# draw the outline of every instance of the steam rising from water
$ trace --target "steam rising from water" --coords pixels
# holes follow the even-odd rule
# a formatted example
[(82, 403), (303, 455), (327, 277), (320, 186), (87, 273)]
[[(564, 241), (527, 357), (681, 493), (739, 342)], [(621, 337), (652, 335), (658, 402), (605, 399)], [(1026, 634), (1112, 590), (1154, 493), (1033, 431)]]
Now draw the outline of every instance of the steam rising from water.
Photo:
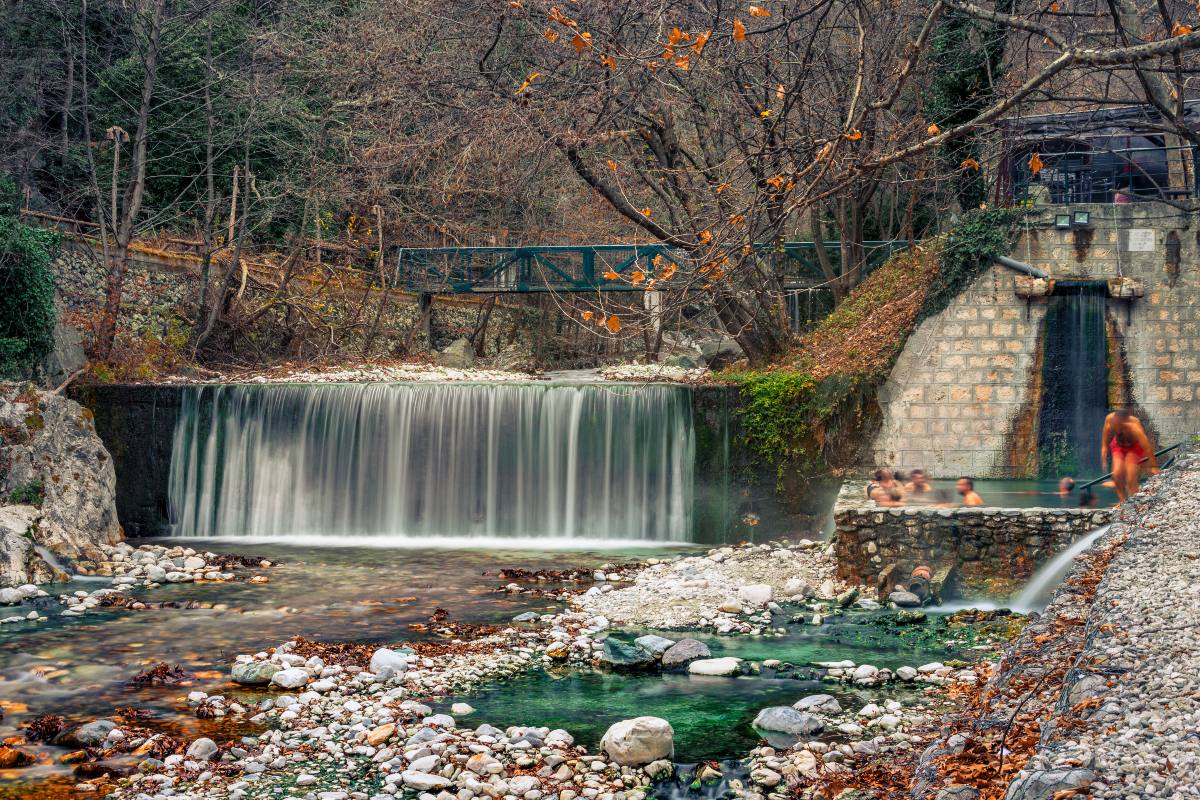
[(493, 385), (453, 384), (240, 385), (193, 387), (186, 392), (172, 454), (170, 493), (177, 535), (213, 537), (370, 537), (483, 540), (519, 546), (520, 540), (623, 540), (686, 543), (691, 533), (694, 440), (689, 392), (684, 388), (653, 385)]

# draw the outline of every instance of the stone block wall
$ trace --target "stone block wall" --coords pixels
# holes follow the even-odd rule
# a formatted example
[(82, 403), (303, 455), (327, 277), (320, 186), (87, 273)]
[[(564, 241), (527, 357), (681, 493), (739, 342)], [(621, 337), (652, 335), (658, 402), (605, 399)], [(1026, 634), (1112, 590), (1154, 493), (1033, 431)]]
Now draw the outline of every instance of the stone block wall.
[(991, 588), (1004, 591), (1029, 578), (1036, 569), (1082, 535), (1110, 520), (1111, 509), (1047, 508), (939, 508), (925, 505), (883, 509), (865, 498), (865, 483), (849, 482), (843, 486), (834, 510), (835, 532), (833, 541), (840, 579), (874, 586), (881, 572), (895, 564), (894, 573), (905, 580), (916, 566), (926, 565), (935, 568), (953, 563), (965, 594)]
[[(1017, 272), (997, 265), (988, 269), (940, 314), (923, 322), (908, 341), (879, 397), (883, 422), (871, 448), (875, 465), (926, 468), (938, 477), (1027, 477), (1033, 462), (1023, 452), (1036, 438), (1032, 414), (1046, 306), (1045, 298), (1024, 299), (1015, 295)], [(1107, 280), (1119, 277), (1138, 278), (1145, 290), (1142, 298), (1106, 300), (1106, 313), (1121, 356), (1110, 379), (1119, 394), (1142, 413), (1161, 446), (1176, 443), (1200, 427), (1200, 216), (1154, 202), (1119, 205), (1054, 206), (1033, 211), (1021, 223), (1011, 256), (1062, 280)], [(1082, 210), (1091, 214), (1088, 227), (1063, 230), (1054, 228), (1054, 214)]]
[(1038, 335), (1045, 312), (1045, 303), (1028, 303), (1014, 294), (1016, 272), (995, 265), (979, 277), (940, 314), (923, 321), (912, 335), (878, 396), (884, 422), (872, 448), (876, 464), (925, 468), (938, 477), (975, 476), (1004, 476), (1011, 473), (1007, 443), (1015, 419), (1028, 400), (1029, 376), (1037, 361)]

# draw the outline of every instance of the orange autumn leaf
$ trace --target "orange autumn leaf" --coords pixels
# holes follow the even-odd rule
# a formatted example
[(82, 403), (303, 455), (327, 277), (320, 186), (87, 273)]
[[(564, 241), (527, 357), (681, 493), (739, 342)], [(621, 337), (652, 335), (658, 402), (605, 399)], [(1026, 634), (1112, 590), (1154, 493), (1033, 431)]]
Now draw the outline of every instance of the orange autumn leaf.
[(546, 38), (549, 42), (554, 43), (558, 41), (559, 37), (558, 33), (551, 29), (547, 28), (543, 33), (544, 38)]
[(612, 315), (607, 318), (606, 325), (611, 333), (615, 334), (619, 332), (621, 328), (621, 323), (618, 316)]
[(604, 278), (611, 281), (620, 279), (620, 274), (610, 269), (604, 272), (603, 275)]
[(597, 327), (604, 327), (606, 323), (606, 319), (603, 315), (596, 317), (595, 323)]
[(678, 44), (685, 39), (685, 34), (677, 27), (673, 27), (669, 33), (668, 38), (668, 42), (672, 45)]
[(705, 32), (698, 34), (691, 48), (698, 57), (703, 51), (711, 34), (710, 30)]
[(1171, 32), (1173, 36), (1182, 36), (1193, 32), (1193, 27), (1189, 25), (1181, 23), (1175, 23)]
[(730, 184), (726, 182), (718, 185), (715, 190), (715, 193), (719, 194), (722, 193), (730, 188)]
[(848, 132), (843, 134), (844, 138), (850, 141), (857, 141), (863, 139), (863, 134), (860, 130), (856, 129), (852, 129)]
[(729, 220), (730, 224), (735, 227), (740, 227), (745, 223), (745, 219), (744, 215), (738, 214), (730, 216)]
[(967, 158), (962, 161), (960, 165), (960, 169), (970, 169), (978, 171), (980, 168), (979, 162), (973, 158)]
[(577, 54), (581, 54), (586, 49), (590, 49), (592, 45), (592, 35), (589, 33), (583, 32), (585, 33), (577, 33), (573, 38), (571, 43), (576, 50)]
[(815, 160), (820, 161), (829, 156), (833, 149), (833, 142), (827, 142), (818, 153)]
[(520, 95), (531, 85), (534, 80), (541, 76), (539, 72), (532, 72), (529, 76), (520, 86), (516, 91), (514, 95)]
[(652, 208), (646, 207), (639, 210), (639, 213), (648, 218), (652, 216)]
[(935, 136), (941, 133), (940, 127), (935, 123), (931, 123), (927, 128), (927, 134), (931, 136)]
[(617, 67), (617, 64), (614, 57), (610, 55), (605, 55), (600, 58), (600, 63), (606, 67), (611, 71), (615, 71)]
[(588, 321), (593, 320), (594, 312), (590, 310), (586, 310), (581, 313), (582, 320)]
[(712, 239), (712, 235), (711, 231), (706, 229), (700, 232), (697, 237), (698, 241), (702, 244), (708, 244)]
[(736, 18), (733, 23), (733, 40), (736, 42), (743, 42), (746, 37), (746, 30), (744, 24)]
[(767, 109), (760, 112), (759, 115), (762, 118), (768, 118), (772, 112), (768, 109)]
[(1058, 2), (1051, 2), (1048, 8), (1051, 13), (1056, 13), (1060, 10), (1060, 6)]
[(664, 62), (668, 62), (674, 59), (675, 55), (674, 48), (668, 45), (664, 50), (660, 57)]
[(785, 180), (781, 175), (775, 175), (765, 181), (766, 183), (776, 189), (780, 187), (784, 184)]
[(606, 162), (607, 168), (614, 173), (618, 171), (618, 166), (616, 162), (609, 158)]
[(689, 57), (688, 55), (682, 55), (674, 61), (675, 66), (680, 69), (686, 71), (690, 68)]
[(652, 60), (645, 63), (646, 68), (652, 72), (656, 72), (659, 66), (659, 62)]
[(677, 265), (673, 263), (669, 263), (662, 271), (660, 278), (662, 280), (668, 280), (677, 272)]
[(568, 17), (556, 7), (551, 7), (547, 13), (548, 17), (553, 21), (566, 26), (574, 28), (578, 25), (574, 20)]
[(1032, 176), (1037, 176), (1044, 167), (1044, 163), (1039, 153), (1035, 152), (1030, 158), (1028, 164)]
[(771, 16), (771, 12), (763, 7), (752, 5), (749, 8), (749, 14), (754, 17), (767, 17)]
[(784, 85), (781, 83), (777, 84), (775, 93), (778, 100), (784, 100), (786, 96), (786, 91)]
[(645, 272), (641, 270), (635, 270), (631, 276), (631, 281), (632, 285), (637, 286), (644, 282), (646, 278)]

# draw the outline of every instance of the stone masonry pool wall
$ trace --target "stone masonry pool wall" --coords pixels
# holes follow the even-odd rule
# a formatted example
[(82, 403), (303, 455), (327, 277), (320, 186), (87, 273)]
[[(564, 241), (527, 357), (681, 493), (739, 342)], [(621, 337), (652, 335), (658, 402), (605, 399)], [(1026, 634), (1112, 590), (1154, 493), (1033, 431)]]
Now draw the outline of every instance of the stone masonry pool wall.
[(1026, 580), (1040, 566), (1085, 533), (1111, 520), (1111, 509), (959, 507), (912, 506), (892, 508), (879, 507), (865, 497), (865, 482), (846, 482), (834, 508), (834, 544), (840, 579), (875, 586), (889, 567), (894, 578), (904, 581), (915, 567), (925, 565), (935, 570), (953, 563), (959, 584), (968, 590)]

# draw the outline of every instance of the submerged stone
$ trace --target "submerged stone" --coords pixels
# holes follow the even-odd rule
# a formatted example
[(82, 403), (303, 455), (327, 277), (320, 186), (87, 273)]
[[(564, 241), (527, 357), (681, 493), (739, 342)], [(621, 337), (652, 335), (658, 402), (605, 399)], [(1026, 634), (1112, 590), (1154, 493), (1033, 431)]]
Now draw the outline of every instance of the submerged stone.
[(918, 607), (922, 604), (921, 600), (916, 594), (906, 591), (895, 591), (888, 595), (888, 601), (900, 607)]
[(733, 657), (720, 658), (692, 661), (688, 667), (689, 674), (713, 676), (730, 676), (736, 674), (740, 668), (741, 659)]

